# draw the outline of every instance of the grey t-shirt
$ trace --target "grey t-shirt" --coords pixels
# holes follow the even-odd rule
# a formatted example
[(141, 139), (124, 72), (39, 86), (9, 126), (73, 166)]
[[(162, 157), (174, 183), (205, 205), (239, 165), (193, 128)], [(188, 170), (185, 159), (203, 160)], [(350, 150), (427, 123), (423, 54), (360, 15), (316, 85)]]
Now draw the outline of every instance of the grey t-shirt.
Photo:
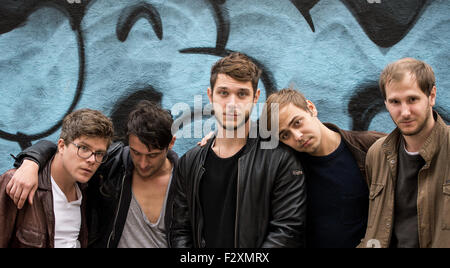
[(398, 172), (396, 184), (395, 195), (394, 222), (394, 229), (391, 243), (391, 247), (410, 248), (419, 248), (417, 206), (418, 178), (418, 173), (425, 163), (424, 159), (417, 153), (407, 153), (405, 146), (404, 139), (402, 138), (399, 146), (398, 163)]
[(168, 246), (166, 237), (165, 224), (164, 220), (166, 207), (167, 197), (172, 177), (171, 175), (165, 197), (159, 218), (156, 223), (151, 223), (140, 207), (133, 193), (124, 228), (121, 238), (118, 245), (118, 248), (167, 248)]

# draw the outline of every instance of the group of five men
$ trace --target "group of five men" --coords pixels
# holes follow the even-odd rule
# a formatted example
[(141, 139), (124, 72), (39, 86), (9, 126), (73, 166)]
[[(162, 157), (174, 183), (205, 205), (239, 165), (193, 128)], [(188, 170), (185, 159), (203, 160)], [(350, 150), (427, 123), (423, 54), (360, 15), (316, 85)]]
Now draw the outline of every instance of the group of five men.
[[(315, 105), (294, 88), (283, 89), (268, 96), (262, 117), (281, 142), (278, 146), (266, 148), (263, 143), (268, 141), (258, 131), (260, 122), (251, 122), (250, 115), (260, 96), (258, 86), (261, 70), (246, 56), (240, 53), (232, 53), (213, 64), (207, 93), (218, 127), (216, 132), (180, 158), (171, 150), (175, 142), (171, 129), (173, 121), (171, 114), (154, 103), (143, 101), (130, 113), (127, 126), (127, 146), (120, 142), (111, 144), (113, 128), (110, 120), (97, 111), (82, 109), (71, 114), (64, 120), (61, 135), (57, 145), (47, 141), (40, 141), (17, 156), (15, 166), (21, 168), (8, 171), (0, 177), (0, 247), (182, 247), (213, 248), (312, 247), (450, 247), (450, 129), (433, 109), (436, 99), (435, 73), (427, 63), (410, 58), (405, 58), (388, 65), (380, 76), (380, 87), (386, 107), (397, 127), (390, 135), (372, 131), (345, 131), (333, 124), (320, 122)], [(270, 125), (274, 116), (278, 125)], [(250, 134), (256, 128), (256, 135)]]

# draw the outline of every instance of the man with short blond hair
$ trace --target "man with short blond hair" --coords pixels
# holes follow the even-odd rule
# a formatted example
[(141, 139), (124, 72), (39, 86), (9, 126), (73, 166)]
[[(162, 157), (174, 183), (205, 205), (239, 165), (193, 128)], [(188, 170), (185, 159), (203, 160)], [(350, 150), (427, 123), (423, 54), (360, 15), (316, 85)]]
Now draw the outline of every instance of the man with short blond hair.
[(368, 149), (376, 140), (384, 135), (383, 133), (368, 131), (349, 131), (343, 130), (330, 123), (322, 123), (318, 117), (318, 112), (314, 104), (298, 91), (292, 88), (287, 88), (274, 93), (267, 98), (263, 120), (267, 120), (270, 129), (278, 126), (271, 126), (269, 118), (276, 115), (276, 107), (278, 107), (279, 124), (278, 128), (279, 140), (297, 151), (297, 156), (301, 161), (305, 171), (307, 195), (307, 233), (306, 246), (316, 248), (347, 248), (356, 247), (364, 235), (366, 229), (368, 204), (368, 185), (365, 180), (365, 156)]
[(430, 66), (424, 62), (413, 58), (404, 58), (388, 65), (383, 71), (380, 77), (380, 87), (388, 111), (397, 128), (386, 137), (379, 140), (369, 149), (366, 162), (367, 176), (371, 184), (370, 195), (368, 228), (360, 247), (400, 247), (405, 248), (450, 247), (450, 128), (433, 108), (436, 102), (436, 89), (434, 72)]

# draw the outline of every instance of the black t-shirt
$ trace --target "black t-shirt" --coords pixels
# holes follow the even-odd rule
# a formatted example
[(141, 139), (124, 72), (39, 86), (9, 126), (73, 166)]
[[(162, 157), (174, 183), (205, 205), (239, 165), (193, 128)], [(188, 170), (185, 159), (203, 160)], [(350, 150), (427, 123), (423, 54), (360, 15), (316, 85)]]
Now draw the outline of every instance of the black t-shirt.
[(417, 208), (418, 176), (419, 171), (425, 163), (424, 159), (419, 155), (411, 155), (406, 152), (403, 137), (401, 140), (398, 150), (398, 164), (397, 177), (395, 191), (394, 220), (394, 227), (390, 247), (413, 248), (419, 248)]
[(341, 142), (337, 149), (329, 155), (321, 157), (315, 157), (301, 152), (300, 156), (305, 170), (307, 190), (307, 247), (320, 248), (351, 248), (356, 247), (364, 236), (367, 224), (368, 210), (368, 200), (369, 192), (367, 184), (362, 175), (355, 159), (341, 138)]
[(233, 156), (228, 158), (219, 158), (214, 151), (210, 147), (205, 162), (205, 171), (200, 183), (200, 191), (199, 195), (202, 208), (204, 223), (203, 234), (207, 248), (234, 248), (234, 242), (237, 187), (238, 165), (239, 158), (244, 150), (245, 146)]

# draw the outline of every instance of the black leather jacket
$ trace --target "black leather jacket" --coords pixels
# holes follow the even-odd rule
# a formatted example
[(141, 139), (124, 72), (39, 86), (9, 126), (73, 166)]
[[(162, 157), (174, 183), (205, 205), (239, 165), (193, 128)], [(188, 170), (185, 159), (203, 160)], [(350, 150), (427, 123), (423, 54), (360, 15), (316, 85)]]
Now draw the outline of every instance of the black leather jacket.
[[(87, 189), (88, 200), (87, 209), (87, 221), (89, 233), (89, 247), (112, 248), (117, 247), (122, 234), (132, 196), (131, 186), (133, 169), (134, 168), (128, 147), (119, 142), (111, 145), (108, 151), (108, 160), (99, 167), (97, 171), (89, 181)], [(51, 142), (45, 141), (41, 141), (21, 152), (16, 158), (15, 167), (18, 167), (25, 157), (33, 160), (43, 166), (47, 163), (56, 150), (56, 145)], [(165, 220), (166, 234), (169, 229), (172, 215), (173, 199), (174, 188), (170, 187), (167, 199), (166, 206)], [(174, 170), (176, 170), (178, 159), (177, 153), (169, 150), (168, 158), (171, 162)], [(176, 181), (173, 176), (171, 186)]]
[[(305, 243), (306, 193), (304, 178), (301, 164), (292, 149), (280, 143), (276, 149), (261, 149), (262, 138), (249, 138), (243, 153), (238, 162), (238, 181), (234, 246), (238, 248), (283, 247), (303, 247)], [(205, 242), (202, 235), (203, 225), (202, 209), (199, 197), (199, 187), (202, 176), (205, 171), (204, 166), (207, 153), (214, 139), (213, 137), (205, 147), (196, 147), (186, 153), (179, 161), (178, 167), (174, 174), (176, 178), (176, 190), (172, 223), (169, 238), (173, 247), (205, 247)]]

